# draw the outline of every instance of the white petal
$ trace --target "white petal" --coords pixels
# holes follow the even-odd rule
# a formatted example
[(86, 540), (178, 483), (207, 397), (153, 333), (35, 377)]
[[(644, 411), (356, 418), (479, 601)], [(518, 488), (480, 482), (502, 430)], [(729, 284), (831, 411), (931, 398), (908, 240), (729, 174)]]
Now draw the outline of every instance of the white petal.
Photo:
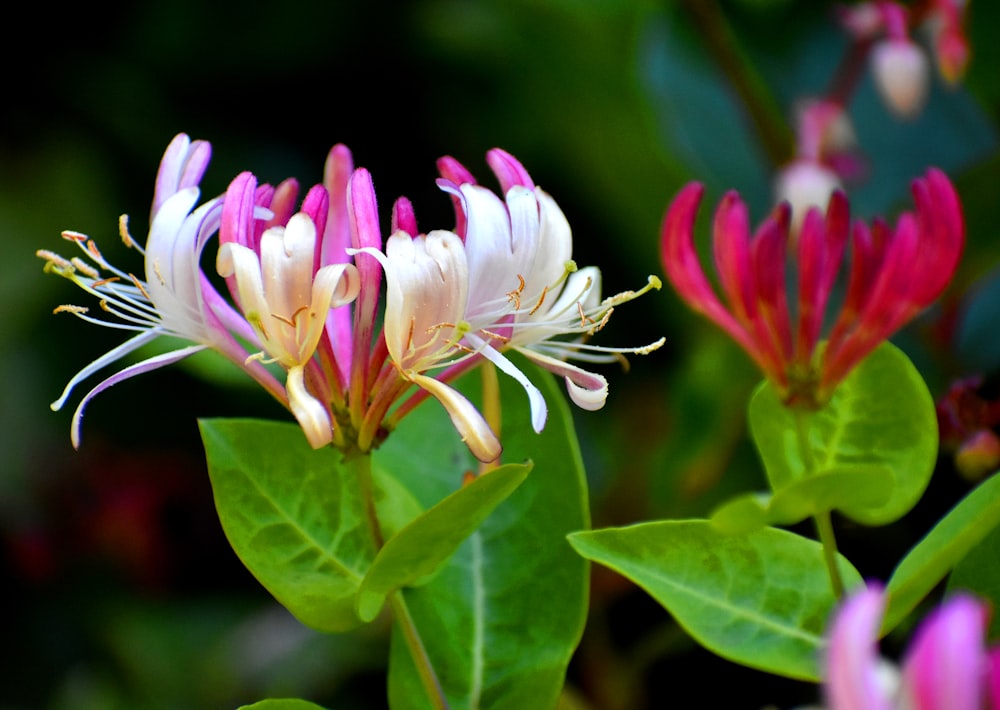
[(600, 409), (605, 405), (608, 394), (608, 384), (606, 378), (597, 374), (526, 348), (518, 348), (518, 351), (540, 366), (558, 375), (563, 376), (567, 386), (567, 391), (573, 402), (583, 409), (593, 411)]
[(327, 409), (306, 388), (304, 382), (304, 370), (302, 366), (293, 366), (288, 371), (286, 382), (289, 406), (303, 430), (312, 448), (317, 449), (329, 444), (332, 440), (333, 432), (329, 415)]
[(60, 397), (49, 406), (54, 411), (60, 410), (70, 395), (74, 387), (89, 376), (163, 334), (160, 330), (152, 329), (140, 333), (121, 344), (92, 362), (77, 373), (65, 387)]
[(544, 428), (547, 417), (547, 405), (541, 391), (509, 360), (499, 352), (475, 335), (469, 334), (465, 338), (472, 346), (499, 369), (516, 380), (525, 390), (528, 395), (531, 413), (532, 426), (536, 433), (541, 432)]
[(497, 438), (481, 414), (469, 400), (449, 386), (433, 378), (418, 374), (411, 374), (410, 379), (437, 399), (445, 408), (452, 422), (461, 436), (462, 440), (479, 460), (488, 463), (496, 460), (502, 452), (502, 448)]
[[(107, 378), (92, 389), (82, 399), (74, 413), (71, 425), (71, 441), (74, 448), (80, 448), (82, 418), (86, 406), (97, 394), (120, 382), (140, 374), (174, 363), (206, 348), (204, 345), (193, 345), (181, 349), (152, 357), (128, 367)], [(135, 338), (125, 344), (134, 342)]]
[(566, 263), (572, 259), (572, 231), (563, 213), (554, 200), (540, 188), (536, 188), (535, 193), (540, 212), (540, 229), (538, 246), (531, 278), (542, 284), (551, 286), (563, 275)]

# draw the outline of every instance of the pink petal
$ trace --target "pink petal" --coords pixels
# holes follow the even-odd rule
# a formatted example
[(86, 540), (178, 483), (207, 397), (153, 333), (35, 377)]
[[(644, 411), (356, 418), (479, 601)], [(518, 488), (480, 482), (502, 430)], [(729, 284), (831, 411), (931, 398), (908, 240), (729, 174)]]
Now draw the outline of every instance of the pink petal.
[(504, 194), (517, 184), (534, 190), (535, 185), (527, 171), (519, 161), (507, 152), (499, 148), (494, 148), (487, 153), (486, 159), (497, 178)]
[(824, 694), (829, 710), (893, 710), (893, 705), (878, 677), (880, 660), (877, 643), (878, 632), (884, 610), (885, 598), (881, 585), (872, 585), (853, 593), (835, 613), (828, 635), (828, 646), (824, 662)]
[(904, 693), (913, 704), (914, 710), (979, 710), (983, 707), (984, 681), (988, 667), (984, 644), (984, 634), (988, 619), (987, 607), (971, 597), (961, 594), (952, 598), (924, 620), (910, 646), (903, 665)]

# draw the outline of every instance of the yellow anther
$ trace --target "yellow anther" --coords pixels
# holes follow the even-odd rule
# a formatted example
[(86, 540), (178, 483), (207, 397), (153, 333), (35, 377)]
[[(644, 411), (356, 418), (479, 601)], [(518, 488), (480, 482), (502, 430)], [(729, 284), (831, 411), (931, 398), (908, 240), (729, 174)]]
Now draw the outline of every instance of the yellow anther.
[(510, 338), (501, 334), (488, 330), (484, 328), (479, 330), (479, 332), (487, 336), (488, 339), (495, 339), (500, 341), (503, 343), (508, 343), (510, 340)]
[(133, 274), (129, 272), (128, 276), (133, 284), (148, 301), (152, 301), (151, 296), (145, 288), (143, 283)]
[(543, 304), (548, 292), (548, 285), (543, 290), (537, 302), (534, 306), (529, 312), (529, 315), (532, 315), (540, 309)]
[(70, 260), (74, 268), (82, 273), (86, 276), (95, 280), (100, 279), (100, 275), (99, 271), (95, 269), (78, 257), (75, 257)]
[(107, 278), (101, 279), (92, 283), (91, 286), (93, 288), (99, 288), (108, 284), (115, 282), (120, 281), (120, 278), (116, 276), (112, 276)]
[(89, 309), (85, 307), (66, 304), (68, 305), (61, 305), (57, 307), (53, 310), (53, 314), (55, 314), (63, 312), (67, 312), (77, 314), (87, 313)]
[(37, 256), (47, 261), (46, 268), (53, 267), (60, 270), (72, 272), (74, 268), (73, 264), (68, 260), (54, 252), (44, 249), (40, 249), (35, 252)]
[(131, 236), (128, 230), (128, 214), (122, 214), (119, 218), (119, 233), (123, 242), (128, 248), (132, 248), (136, 247), (136, 243)]

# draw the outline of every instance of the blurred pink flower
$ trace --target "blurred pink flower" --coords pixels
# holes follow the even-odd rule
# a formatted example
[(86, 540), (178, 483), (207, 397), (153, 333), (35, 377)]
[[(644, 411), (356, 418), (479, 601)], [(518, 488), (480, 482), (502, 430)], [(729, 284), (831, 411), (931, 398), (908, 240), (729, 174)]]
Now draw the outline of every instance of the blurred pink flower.
[(828, 710), (891, 710), (906, 708), (916, 710), (980, 710), (1000, 707), (1000, 657), (997, 650), (988, 650), (984, 643), (989, 614), (985, 604), (964, 593), (951, 597), (922, 622), (903, 657), (901, 670), (879, 656), (877, 643), (885, 602), (885, 593), (880, 585), (870, 585), (853, 593), (835, 613), (828, 632), (828, 647), (823, 661), (824, 692)]
[[(677, 195), (668, 209), (662, 231), (662, 255), (668, 279), (689, 306), (713, 320), (745, 349), (776, 387), (786, 404), (815, 408), (824, 405), (835, 387), (863, 358), (935, 300), (954, 275), (964, 244), (964, 226), (958, 197), (945, 175), (934, 168), (911, 184), (917, 213), (903, 213), (894, 229), (878, 219), (870, 227), (860, 220), (850, 229), (848, 201), (841, 191), (833, 192), (825, 216), (817, 209), (808, 210), (796, 245), (797, 283), (793, 308), (789, 306), (785, 271), (789, 253), (789, 205), (781, 203), (751, 237), (747, 208), (734, 190), (724, 195), (713, 222), (715, 262), (728, 307), (717, 297), (700, 265), (693, 241), (694, 220), (704, 188), (693, 182)], [(845, 296), (823, 346), (820, 338), (829, 302), (850, 236), (852, 255)]]

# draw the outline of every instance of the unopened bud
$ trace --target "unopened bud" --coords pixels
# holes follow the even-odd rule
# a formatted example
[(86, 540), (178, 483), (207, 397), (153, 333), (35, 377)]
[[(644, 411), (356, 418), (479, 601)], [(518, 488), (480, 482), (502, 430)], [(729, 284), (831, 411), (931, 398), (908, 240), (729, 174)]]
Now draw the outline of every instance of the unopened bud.
[(942, 30), (936, 38), (934, 45), (939, 73), (946, 82), (953, 85), (957, 83), (963, 78), (969, 59), (969, 46), (961, 31), (946, 31)]
[(792, 211), (791, 233), (797, 234), (808, 210), (814, 206), (825, 211), (830, 197), (834, 191), (842, 187), (836, 172), (815, 161), (800, 159), (785, 166), (777, 175), (774, 185), (776, 202), (786, 201), (791, 205)]
[(914, 43), (905, 39), (886, 39), (873, 46), (871, 58), (875, 84), (883, 100), (892, 112), (902, 118), (913, 118), (918, 114), (924, 104), (929, 84), (928, 61), (923, 51)]
[(955, 458), (956, 468), (963, 477), (971, 481), (979, 481), (988, 474), (1000, 468), (1000, 439), (991, 429), (983, 429), (974, 433), (963, 442), (956, 453)]

